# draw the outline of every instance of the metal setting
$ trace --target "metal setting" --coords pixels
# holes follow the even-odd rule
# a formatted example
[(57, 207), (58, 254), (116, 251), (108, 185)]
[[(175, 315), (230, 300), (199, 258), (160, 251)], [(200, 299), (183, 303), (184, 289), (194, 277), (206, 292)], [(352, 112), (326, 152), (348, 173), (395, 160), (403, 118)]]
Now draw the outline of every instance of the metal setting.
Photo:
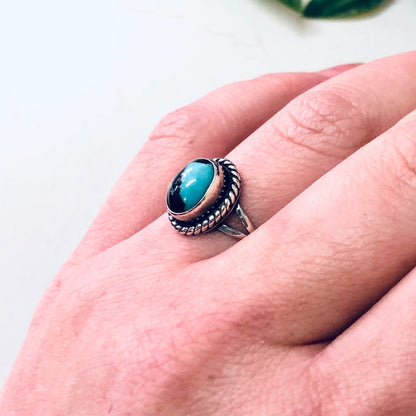
[[(204, 161), (210, 161), (214, 166), (214, 177), (210, 185), (205, 194), (197, 204), (186, 212), (173, 212), (169, 207), (168, 201), (168, 213), (171, 224), (178, 232), (184, 235), (197, 235), (209, 232), (215, 229), (233, 237), (240, 239), (248, 235), (235, 229), (224, 223), (225, 219), (234, 211), (242, 223), (248, 233), (254, 232), (254, 227), (239, 203), (241, 187), (241, 178), (234, 164), (230, 160), (220, 158), (204, 159)], [(168, 189), (168, 196), (170, 190), (178, 176), (177, 175), (171, 183)]]

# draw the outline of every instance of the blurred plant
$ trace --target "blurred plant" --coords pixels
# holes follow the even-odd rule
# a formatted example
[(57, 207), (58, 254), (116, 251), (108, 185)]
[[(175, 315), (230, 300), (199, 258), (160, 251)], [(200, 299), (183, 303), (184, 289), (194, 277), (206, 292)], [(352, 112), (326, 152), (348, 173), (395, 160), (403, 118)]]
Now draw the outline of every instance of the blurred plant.
[(379, 8), (390, 1), (388, 0), (306, 0), (278, 0), (282, 3), (305, 17), (315, 18), (346, 17), (353, 17), (369, 13)]

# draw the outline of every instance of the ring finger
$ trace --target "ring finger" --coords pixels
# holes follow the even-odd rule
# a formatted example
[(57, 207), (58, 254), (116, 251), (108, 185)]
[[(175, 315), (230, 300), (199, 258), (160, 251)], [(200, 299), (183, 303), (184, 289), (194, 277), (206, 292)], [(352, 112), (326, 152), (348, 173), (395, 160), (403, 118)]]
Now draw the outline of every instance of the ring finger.
[[(165, 208), (166, 187), (174, 173), (190, 160), (200, 157), (213, 157), (227, 153), (300, 93), (333, 75), (334, 69), (328, 73), (291, 73), (273, 74), (224, 86), (189, 105), (165, 116), (152, 133), (149, 139), (116, 184), (109, 197), (81, 243), (71, 258), (69, 264), (77, 264), (102, 252), (135, 234), (162, 214)], [(352, 66), (345, 66), (337, 69), (338, 72), (348, 69)]]

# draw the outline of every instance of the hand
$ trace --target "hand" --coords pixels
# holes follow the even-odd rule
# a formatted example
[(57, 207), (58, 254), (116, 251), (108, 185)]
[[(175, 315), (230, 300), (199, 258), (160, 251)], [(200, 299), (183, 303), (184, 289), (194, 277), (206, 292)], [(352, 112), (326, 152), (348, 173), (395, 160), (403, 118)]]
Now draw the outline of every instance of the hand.
[[(416, 53), (407, 53), (360, 66), (330, 77), (348, 67), (321, 73), (274, 74), (227, 86), (164, 118), (143, 148), (120, 179), (81, 244), (50, 285), (37, 310), (23, 348), (1, 394), (0, 414), (6, 416), (149, 416), (222, 415), (395, 416), (416, 414), (416, 274), (412, 271), (416, 258), (416, 111)], [(227, 156), (236, 164), (243, 178), (242, 204), (258, 230), (239, 242), (218, 232), (187, 238), (175, 232), (164, 213), (166, 189), (171, 178), (193, 158)]]

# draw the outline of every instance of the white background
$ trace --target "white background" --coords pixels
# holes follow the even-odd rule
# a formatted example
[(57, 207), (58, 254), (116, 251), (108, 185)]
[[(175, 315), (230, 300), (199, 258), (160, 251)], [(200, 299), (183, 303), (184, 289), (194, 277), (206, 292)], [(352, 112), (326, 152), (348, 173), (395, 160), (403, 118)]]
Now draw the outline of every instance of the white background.
[(35, 306), (46, 286), (80, 239), (118, 176), (141, 146), (154, 125), (166, 113), (225, 83), (273, 71), (316, 70), (342, 63), (367, 61), (387, 55), (416, 48), (416, 0), (397, 0), (380, 14), (366, 19), (342, 21), (318, 21), (302, 20), (273, 0), (74, 0), (67, 2), (52, 0), (0, 0), (0, 386), (4, 381), (22, 342)]

